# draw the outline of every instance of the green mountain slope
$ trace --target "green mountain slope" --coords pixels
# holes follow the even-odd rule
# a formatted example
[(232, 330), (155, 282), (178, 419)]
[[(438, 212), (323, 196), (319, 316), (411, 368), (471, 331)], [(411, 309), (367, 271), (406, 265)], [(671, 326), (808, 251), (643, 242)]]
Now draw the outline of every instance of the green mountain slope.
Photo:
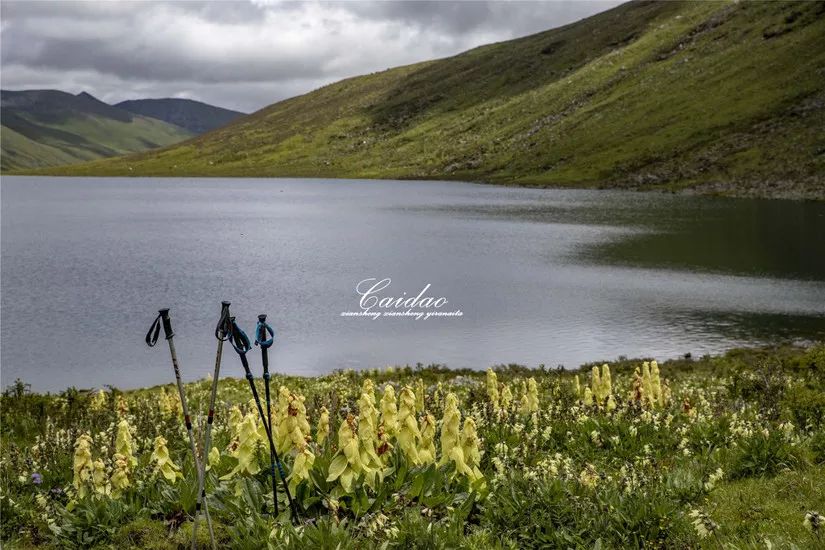
[(127, 111), (113, 107), (85, 93), (74, 95), (54, 90), (3, 91), (0, 115), (0, 147), (2, 151), (0, 158), (0, 169), (6, 170), (68, 164), (141, 151), (179, 142), (193, 135), (185, 129), (151, 118), (134, 115)]
[(211, 105), (193, 100), (177, 98), (165, 98), (161, 99), (149, 99), (129, 100), (118, 103), (113, 106), (136, 114), (161, 120), (186, 129), (195, 134), (201, 134), (220, 127), (244, 115), (244, 113)]
[(822, 196), (825, 186), (825, 3), (632, 2), (573, 24), (520, 39), (481, 47), (457, 56), (349, 79), (271, 106), (185, 144), (128, 157), (80, 165), (52, 173), (85, 174), (379, 177), (394, 178), (451, 178), (524, 185), (697, 188), (703, 191)]

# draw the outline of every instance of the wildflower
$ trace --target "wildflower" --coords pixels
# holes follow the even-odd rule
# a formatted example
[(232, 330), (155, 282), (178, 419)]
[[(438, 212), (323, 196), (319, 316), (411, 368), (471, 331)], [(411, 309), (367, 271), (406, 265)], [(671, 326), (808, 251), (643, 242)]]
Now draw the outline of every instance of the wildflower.
[(717, 468), (717, 470), (711, 474), (710, 474), (707, 482), (705, 482), (704, 487), (706, 491), (711, 491), (715, 486), (717, 482), (721, 480), (724, 476), (724, 472), (721, 468)]
[(689, 513), (690, 517), (694, 518), (693, 524), (699, 538), (703, 539), (714, 533), (719, 527), (709, 516), (700, 510), (694, 509)]
[(650, 366), (649, 362), (644, 362), (642, 366), (642, 379), (643, 401), (646, 401), (648, 405), (655, 406), (656, 402)]
[(530, 414), (530, 401), (528, 395), (525, 393), (520, 400), (519, 405), (519, 414), (524, 415)]
[(587, 406), (589, 406), (593, 405), (593, 395), (591, 389), (591, 388), (586, 386), (584, 390), (583, 399), (583, 404)]
[(493, 410), (498, 410), (500, 405), (499, 400), (499, 395), (497, 377), (496, 373), (489, 367), (486, 374), (486, 384), (488, 397), (493, 406)]
[(653, 402), (660, 408), (664, 407), (664, 398), (658, 365), (657, 361), (653, 360), (650, 365), (650, 370), (652, 394), (651, 397)]
[(538, 387), (535, 379), (531, 377), (527, 382), (527, 390), (528, 404), (530, 412), (537, 412), (539, 408)]
[(127, 420), (125, 418), (119, 422), (117, 429), (117, 433), (115, 445), (115, 452), (123, 456), (127, 463), (130, 469), (135, 467), (137, 465), (137, 461), (132, 452), (132, 438), (130, 430), (130, 426)]
[(31, 482), (36, 485), (38, 485), (42, 484), (42, 475), (39, 473), (35, 472), (31, 474)]
[(368, 453), (361, 454), (360, 442), (357, 436), (357, 428), (354, 416), (350, 414), (345, 421), (341, 423), (338, 433), (339, 452), (330, 464), (327, 480), (329, 482), (339, 480), (344, 493), (352, 492), (356, 480), (361, 474), (365, 474), (365, 480), (369, 486), (374, 486), (376, 478), (384, 477), (378, 470), (379, 465), (368, 462), (371, 458)]
[(399, 447), (404, 453), (408, 461), (414, 464), (418, 464), (420, 460), (418, 454), (418, 441), (420, 438), (419, 428), (415, 416), (415, 395), (410, 387), (406, 386), (402, 390), (400, 396), (400, 406), (398, 414), (398, 431), (396, 435)]
[(329, 413), (325, 406), (320, 409), (320, 414), (316, 434), (316, 441), (320, 447), (322, 446), (328, 437), (330, 430), (330, 422)]
[(167, 417), (171, 416), (173, 412), (169, 397), (165, 389), (161, 387), (158, 397), (158, 408), (162, 416)]
[(92, 483), (96, 494), (105, 495), (109, 493), (108, 481), (106, 475), (105, 466), (102, 460), (98, 459), (93, 462), (92, 469)]
[(612, 394), (608, 396), (607, 401), (605, 407), (608, 412), (611, 412), (617, 408), (617, 406), (614, 399)]
[(234, 450), (230, 454), (239, 461), (236, 466), (227, 474), (221, 477), (222, 480), (227, 480), (239, 473), (246, 473), (252, 475), (257, 474), (260, 470), (257, 455), (257, 447), (260, 440), (260, 435), (258, 431), (254, 414), (250, 413), (245, 416), (238, 429), (238, 443)]
[(207, 460), (208, 469), (214, 468), (220, 464), (221, 454), (217, 447), (213, 446), (210, 450), (208, 455)]
[(79, 436), (75, 444), (75, 449), (73, 461), (73, 470), (74, 474), (73, 481), (73, 485), (76, 490), (78, 498), (84, 498), (88, 493), (88, 483), (92, 480), (93, 465), (91, 453), (91, 446), (92, 440), (90, 436), (85, 433)]
[(91, 411), (96, 412), (100, 411), (104, 409), (108, 400), (106, 392), (101, 388), (92, 398), (89, 407)]
[(228, 424), (231, 432), (237, 435), (240, 424), (243, 422), (244, 416), (241, 410), (237, 405), (233, 405), (229, 412), (228, 419)]
[(310, 450), (308, 445), (305, 444), (298, 452), (293, 463), (292, 471), (289, 476), (289, 483), (290, 489), (294, 492), (298, 484), (302, 481), (309, 478), (311, 469), (315, 460), (315, 456)]
[(424, 411), (425, 407), (425, 389), (423, 380), (419, 377), (416, 381), (415, 392), (416, 399), (415, 408), (416, 412), (420, 413)]
[(601, 380), (602, 400), (604, 401), (606, 397), (610, 396), (612, 393), (612, 379), (610, 370), (609, 365), (603, 363), (602, 368)]
[(375, 406), (375, 398), (373, 385), (371, 379), (366, 379), (363, 384), (361, 396), (358, 401), (359, 414), (358, 415), (358, 436), (361, 441), (361, 445), (371, 453), (374, 453), (378, 445), (377, 437), (378, 431), (378, 419), (379, 413)]
[(471, 481), (474, 481), (482, 478), (482, 474), (478, 467), (480, 463), (480, 452), (479, 447), (480, 441), (477, 434), (475, 421), (471, 416), (465, 419), (461, 435), (461, 448), (465, 462), (469, 471), (467, 474)]
[(500, 403), (501, 409), (506, 411), (509, 410), (513, 400), (513, 396), (512, 392), (507, 384), (502, 384), (502, 388), (500, 394)]
[(441, 446), (441, 458), (439, 462), (439, 466), (443, 465), (450, 461), (452, 449), (460, 445), (460, 430), (461, 414), (458, 408), (458, 401), (455, 395), (451, 392), (446, 395), (443, 415), (440, 440)]
[(114, 462), (114, 470), (110, 479), (111, 491), (112, 498), (119, 499), (123, 491), (130, 486), (130, 481), (128, 475), (131, 467), (126, 457), (118, 453), (113, 456)]
[(430, 464), (435, 462), (436, 452), (434, 440), (436, 429), (436, 424), (435, 419), (429, 412), (421, 417), (421, 428), (420, 433), (421, 437), (420, 441), (419, 456), (420, 463), (425, 464)]
[(599, 475), (595, 467), (591, 464), (587, 464), (583, 470), (580, 473), (578, 477), (579, 482), (584, 486), (590, 489), (595, 489), (599, 479)]
[(125, 398), (122, 394), (118, 394), (116, 401), (116, 408), (118, 415), (122, 417), (129, 413), (129, 409), (128, 404)]
[(574, 375), (574, 392), (577, 398), (580, 399), (582, 398), (582, 391), (581, 386), (578, 375)]
[(598, 366), (593, 366), (591, 372), (591, 390), (597, 404), (601, 404), (602, 396), (602, 386), (600, 372)]
[(171, 460), (167, 446), (167, 440), (161, 436), (157, 436), (154, 441), (154, 449), (149, 459), (156, 463), (155, 471), (161, 473), (166, 480), (173, 484), (177, 482), (178, 479), (183, 477), (179, 467)]
[(820, 529), (825, 526), (825, 517), (817, 512), (813, 511), (806, 512), (805, 518), (803, 524), (805, 528), (814, 533), (818, 534)]
[(389, 435), (395, 435), (397, 430), (397, 410), (394, 386), (387, 384), (382, 397), (380, 405), (381, 407), (381, 420), (384, 427), (384, 431)]
[[(286, 453), (294, 449), (302, 448), (310, 431), (309, 423), (306, 416), (305, 397), (299, 394), (292, 393), (282, 385), (279, 392), (279, 421), (277, 429), (277, 436), (276, 447), (279, 452)], [(261, 439), (266, 437), (265, 429)]]

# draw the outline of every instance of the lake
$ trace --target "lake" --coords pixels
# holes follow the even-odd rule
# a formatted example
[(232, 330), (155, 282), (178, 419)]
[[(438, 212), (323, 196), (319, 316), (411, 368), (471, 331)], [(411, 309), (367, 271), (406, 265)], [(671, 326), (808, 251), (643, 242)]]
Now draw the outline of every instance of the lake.
[[(2, 207), (2, 386), (20, 378), (42, 392), (114, 384), (124, 389), (173, 381), (167, 346), (148, 348), (142, 340), (159, 307), (170, 307), (184, 379), (204, 378), (213, 368), (216, 341), (213, 332), (222, 300), (229, 300), (241, 326), (251, 335), (258, 313), (267, 313), (278, 335), (269, 357), (275, 371), (311, 376), (343, 368), (370, 368), (396, 364), (434, 363), (481, 369), (499, 363), (577, 367), (581, 362), (641, 356), (663, 359), (779, 340), (825, 339), (825, 203), (740, 199), (588, 190), (537, 190), (447, 182), (284, 179), (156, 179), (3, 177), (0, 192)], [(361, 312), (356, 284), (369, 278), (392, 280), (376, 297), (413, 297), (430, 284), (424, 295), (447, 300), (441, 310), (462, 314), (427, 318), (342, 316), (342, 312)], [(243, 374), (235, 352), (224, 350), (223, 374), (236, 376)], [(250, 352), (254, 371), (260, 375), (259, 351)]]

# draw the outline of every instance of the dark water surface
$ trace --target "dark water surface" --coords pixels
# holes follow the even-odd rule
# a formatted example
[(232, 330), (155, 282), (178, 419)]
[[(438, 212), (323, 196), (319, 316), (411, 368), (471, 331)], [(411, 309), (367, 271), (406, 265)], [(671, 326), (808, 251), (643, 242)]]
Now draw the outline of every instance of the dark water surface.
[[(170, 306), (184, 378), (203, 378), (213, 367), (215, 340), (212, 333), (222, 298), (230, 300), (241, 324), (251, 333), (257, 313), (267, 312), (279, 335), (270, 357), (276, 370), (299, 374), (325, 373), (338, 368), (367, 368), (418, 362), (480, 368), (503, 362), (575, 366), (585, 361), (644, 355), (663, 359), (689, 352), (696, 354), (778, 339), (825, 339), (825, 203), (743, 200), (579, 190), (525, 190), (458, 183), (287, 179), (97, 179), (6, 177), (2, 178), (2, 385), (21, 377), (38, 391), (112, 384), (134, 388), (173, 380), (165, 344), (149, 350), (142, 339), (159, 306)], [(444, 310), (461, 310), (464, 316), (425, 319), (340, 317), (341, 311), (359, 311), (356, 283), (370, 277), (393, 279), (382, 295), (415, 295), (429, 282), (429, 295), (448, 299)], [(242, 374), (236, 355), (226, 350), (223, 372), (235, 376)], [(259, 372), (259, 355), (255, 349), (252, 366)]]

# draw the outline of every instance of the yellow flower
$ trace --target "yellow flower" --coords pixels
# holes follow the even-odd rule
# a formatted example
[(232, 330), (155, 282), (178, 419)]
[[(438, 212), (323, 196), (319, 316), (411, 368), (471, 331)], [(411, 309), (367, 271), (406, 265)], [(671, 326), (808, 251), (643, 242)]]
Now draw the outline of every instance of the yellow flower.
[(415, 406), (416, 412), (423, 412), (425, 408), (425, 388), (423, 380), (419, 377), (416, 381), (415, 393), (416, 399)]
[(229, 454), (237, 459), (238, 463), (229, 473), (221, 477), (223, 481), (231, 478), (240, 473), (245, 473), (251, 475), (257, 474), (260, 470), (257, 455), (257, 448), (261, 439), (257, 428), (256, 413), (250, 413), (245, 416), (238, 429), (237, 447)]
[[(310, 431), (309, 423), (306, 416), (305, 397), (291, 392), (282, 385), (279, 392), (279, 408), (278, 415), (279, 421), (277, 429), (276, 447), (279, 452), (285, 454), (294, 449), (300, 449), (305, 443)], [(265, 430), (262, 438), (265, 438)]]
[(472, 417), (465, 418), (463, 429), (461, 435), (461, 447), (466, 465), (470, 472), (468, 476), (472, 482), (483, 477), (479, 469), (480, 461), (479, 439), (477, 433), (475, 421)]
[(521, 397), (519, 404), (519, 414), (526, 415), (530, 414), (530, 402), (528, 397), (526, 393)]
[(602, 373), (601, 377), (602, 385), (603, 401), (608, 396), (612, 395), (612, 379), (610, 370), (609, 365), (603, 363), (602, 368)]
[(214, 468), (220, 464), (221, 454), (217, 447), (212, 446), (209, 452), (208, 457), (208, 469)]
[(368, 453), (362, 451), (357, 433), (356, 421), (351, 413), (345, 421), (341, 423), (338, 433), (338, 440), (339, 450), (330, 465), (327, 478), (328, 482), (339, 480), (341, 487), (346, 494), (352, 492), (354, 484), (360, 475), (364, 473), (367, 484), (374, 488), (376, 479), (383, 480), (383, 474), (378, 467), (380, 465), (369, 463), (372, 459)]
[(439, 462), (439, 466), (446, 464), (452, 459), (452, 452), (454, 448), (460, 448), (460, 433), (461, 413), (458, 408), (458, 401), (456, 396), (451, 392), (446, 395), (445, 401), (440, 440), (441, 446), (441, 458)]
[(123, 491), (130, 486), (129, 473), (131, 467), (128, 462), (127, 458), (121, 454), (117, 453), (113, 456), (114, 462), (114, 469), (110, 481), (112, 498), (119, 499)]
[(418, 456), (421, 463), (426, 465), (435, 462), (436, 452), (434, 441), (436, 430), (436, 423), (435, 419), (429, 412), (421, 417), (421, 428), (420, 432), (421, 440)]
[(581, 400), (582, 398), (582, 392), (579, 377), (580, 376), (576, 375), (574, 377), (574, 392), (577, 398), (577, 399)]
[(651, 401), (660, 407), (664, 407), (664, 397), (660, 377), (660, 373), (657, 361), (651, 361), (650, 370), (651, 384), (652, 390)]
[(384, 427), (384, 432), (391, 436), (395, 435), (397, 431), (397, 410), (394, 386), (387, 384), (382, 397), (380, 405), (381, 407), (381, 421)]
[(167, 446), (167, 442), (165, 438), (161, 436), (157, 436), (154, 441), (154, 449), (149, 459), (156, 464), (155, 471), (161, 473), (166, 480), (173, 484), (177, 482), (178, 479), (183, 477), (179, 467), (171, 460)]
[(124, 416), (129, 413), (129, 409), (128, 404), (125, 398), (122, 394), (118, 394), (115, 402), (116, 404), (116, 409), (119, 416)]
[(320, 413), (316, 435), (316, 440), (319, 446), (322, 446), (328, 437), (330, 430), (330, 420), (329, 413), (325, 406), (320, 409)]
[(420, 460), (418, 454), (418, 441), (420, 438), (419, 428), (415, 416), (415, 406), (416, 400), (415, 395), (409, 386), (405, 386), (402, 390), (400, 396), (400, 406), (398, 416), (398, 430), (396, 438), (401, 449), (409, 462), (413, 464), (418, 464)]
[(309, 446), (305, 444), (298, 452), (293, 463), (292, 471), (289, 476), (289, 484), (290, 490), (294, 493), (295, 489), (300, 482), (310, 477), (310, 472), (315, 460), (315, 455), (310, 451)]
[(228, 420), (229, 429), (233, 434), (237, 434), (239, 427), (243, 420), (244, 416), (241, 410), (237, 405), (233, 405), (229, 411)]
[(583, 404), (587, 406), (589, 406), (593, 405), (594, 400), (592, 392), (590, 387), (586, 386), (585, 385), (583, 400)]
[(79, 436), (75, 443), (75, 450), (73, 460), (73, 470), (74, 474), (73, 481), (73, 485), (77, 492), (78, 498), (83, 498), (88, 494), (89, 484), (92, 480), (93, 465), (91, 453), (91, 446), (92, 440), (90, 436), (84, 433)]
[(539, 403), (538, 390), (537, 383), (535, 379), (531, 377), (527, 382), (527, 393), (529, 408), (530, 412), (538, 412), (539, 408)]
[(500, 405), (502, 409), (506, 411), (509, 410), (513, 400), (513, 395), (508, 385), (506, 383), (502, 385), (502, 389), (500, 393)]
[(130, 430), (130, 426), (127, 420), (123, 419), (118, 423), (115, 447), (115, 452), (121, 455), (126, 462), (129, 468), (132, 469), (137, 465), (137, 461), (133, 454), (132, 447), (132, 439)]
[(493, 406), (493, 410), (498, 410), (500, 405), (499, 400), (499, 395), (497, 377), (496, 373), (489, 367), (486, 374), (486, 384), (488, 397)]
[(105, 495), (109, 493), (108, 481), (106, 475), (105, 465), (102, 460), (98, 459), (93, 462), (92, 469), (92, 481), (94, 488), (96, 494)]
[(616, 409), (617, 406), (614, 399), (612, 393), (610, 396), (609, 394), (606, 404), (606, 409), (609, 413)]
[(644, 362), (642, 366), (642, 387), (644, 400), (651, 406), (655, 406), (657, 400), (655, 395), (653, 382), (649, 362)]
[(600, 373), (598, 367), (594, 366), (591, 371), (591, 390), (597, 404), (601, 404), (602, 397), (602, 387)]
[(161, 387), (158, 397), (158, 407), (160, 412), (162, 416), (167, 417), (171, 416), (173, 412), (169, 397), (165, 389)]
[(362, 392), (358, 402), (359, 415), (358, 416), (358, 436), (364, 448), (370, 452), (374, 453), (377, 446), (378, 422), (378, 411), (375, 406), (374, 386), (370, 379), (366, 379), (362, 386)]
[(95, 412), (100, 411), (104, 409), (108, 401), (107, 394), (102, 388), (92, 397), (90, 404), (90, 409)]

